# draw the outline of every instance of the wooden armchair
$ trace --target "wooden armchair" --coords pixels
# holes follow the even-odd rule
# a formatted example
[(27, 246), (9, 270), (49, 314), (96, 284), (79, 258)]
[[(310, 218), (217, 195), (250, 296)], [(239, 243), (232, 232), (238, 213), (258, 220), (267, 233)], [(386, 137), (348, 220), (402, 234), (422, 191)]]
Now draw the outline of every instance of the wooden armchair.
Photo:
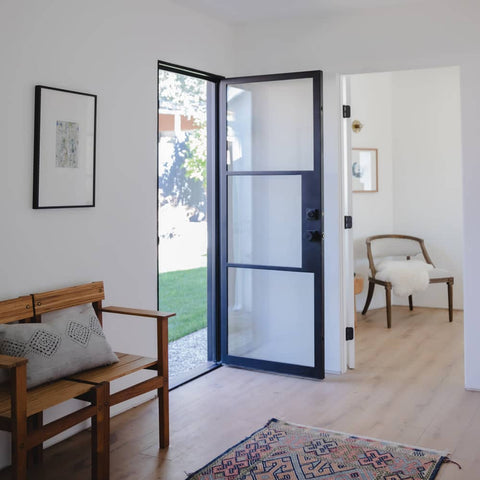
[[(429, 255), (425, 246), (423, 239), (413, 236), (393, 234), (381, 235), (371, 236), (366, 239), (367, 253), (370, 271), (368, 293), (362, 315), (366, 314), (370, 305), (373, 296), (375, 285), (380, 285), (384, 287), (386, 295), (387, 327), (391, 329), (391, 301), (392, 283), (378, 278), (378, 271), (376, 267), (381, 260), (387, 258), (401, 258), (408, 260), (418, 256), (433, 267), (429, 272), (429, 283), (447, 283), (448, 300), (449, 320), (451, 323), (453, 319), (453, 290), (454, 278), (450, 273), (445, 270), (436, 268)], [(411, 294), (408, 298), (410, 310), (413, 310), (413, 299)]]

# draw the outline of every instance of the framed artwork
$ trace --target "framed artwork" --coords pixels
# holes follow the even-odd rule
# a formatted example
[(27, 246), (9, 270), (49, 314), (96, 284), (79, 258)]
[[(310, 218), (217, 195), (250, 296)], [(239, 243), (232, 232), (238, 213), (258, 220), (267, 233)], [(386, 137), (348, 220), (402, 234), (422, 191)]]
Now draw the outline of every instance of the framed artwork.
[(96, 139), (96, 95), (36, 85), (35, 91), (34, 167), (33, 209), (88, 207), (95, 207), (95, 161)]
[(352, 188), (353, 192), (378, 192), (378, 149), (372, 148), (352, 148)]

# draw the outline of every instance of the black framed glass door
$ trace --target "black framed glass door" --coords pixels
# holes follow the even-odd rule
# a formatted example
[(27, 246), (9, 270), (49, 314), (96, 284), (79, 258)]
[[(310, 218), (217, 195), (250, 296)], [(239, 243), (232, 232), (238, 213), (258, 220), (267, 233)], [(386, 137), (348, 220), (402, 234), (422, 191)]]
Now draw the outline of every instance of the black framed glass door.
[(322, 72), (316, 71), (298, 73), (237, 78), (222, 80), (220, 86), (220, 210), (221, 253), (220, 278), (222, 363), (316, 378), (324, 378), (323, 263), (322, 165)]

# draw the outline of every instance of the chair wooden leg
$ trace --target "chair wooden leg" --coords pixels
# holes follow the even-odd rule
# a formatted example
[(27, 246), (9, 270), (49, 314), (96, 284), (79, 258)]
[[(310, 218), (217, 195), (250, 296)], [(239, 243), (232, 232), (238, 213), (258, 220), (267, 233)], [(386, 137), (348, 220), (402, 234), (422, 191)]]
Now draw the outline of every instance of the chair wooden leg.
[(448, 302), (449, 318), (449, 322), (453, 322), (453, 282), (449, 281), (448, 283), (447, 281), (448, 297)]
[(366, 300), (365, 305), (362, 311), (362, 315), (365, 315), (367, 312), (370, 305), (371, 301), (372, 300), (375, 286), (375, 283), (371, 281), (369, 281), (369, 284), (367, 296)]
[(413, 296), (411, 295), (408, 296), (409, 304), (409, 310), (412, 311), (413, 309)]
[(389, 283), (385, 286), (386, 296), (386, 301), (387, 321), (387, 328), (391, 329), (391, 290), (392, 288), (390, 283)]
[(92, 419), (92, 427), (91, 431), (92, 435), (92, 480), (109, 480), (109, 462), (110, 444), (109, 440), (110, 430), (109, 426), (110, 422), (109, 391), (109, 383), (105, 382), (96, 386), (95, 400), (97, 407), (97, 414)]
[(27, 476), (27, 451), (26, 447), (27, 431), (26, 400), (26, 365), (23, 365), (11, 370), (11, 378), (13, 390), (11, 410), (12, 414), (11, 449), (13, 476), (13, 480), (26, 480)]

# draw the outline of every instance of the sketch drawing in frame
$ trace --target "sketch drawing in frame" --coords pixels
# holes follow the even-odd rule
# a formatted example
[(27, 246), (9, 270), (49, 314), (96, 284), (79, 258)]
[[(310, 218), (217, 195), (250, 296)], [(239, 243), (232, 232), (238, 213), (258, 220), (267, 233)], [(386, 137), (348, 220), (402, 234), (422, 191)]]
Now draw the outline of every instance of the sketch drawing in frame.
[(352, 148), (352, 188), (353, 192), (378, 192), (378, 149), (372, 148)]
[(33, 209), (89, 207), (95, 207), (95, 185), (96, 111), (97, 95), (37, 85), (35, 89), (34, 169), (33, 202)]

